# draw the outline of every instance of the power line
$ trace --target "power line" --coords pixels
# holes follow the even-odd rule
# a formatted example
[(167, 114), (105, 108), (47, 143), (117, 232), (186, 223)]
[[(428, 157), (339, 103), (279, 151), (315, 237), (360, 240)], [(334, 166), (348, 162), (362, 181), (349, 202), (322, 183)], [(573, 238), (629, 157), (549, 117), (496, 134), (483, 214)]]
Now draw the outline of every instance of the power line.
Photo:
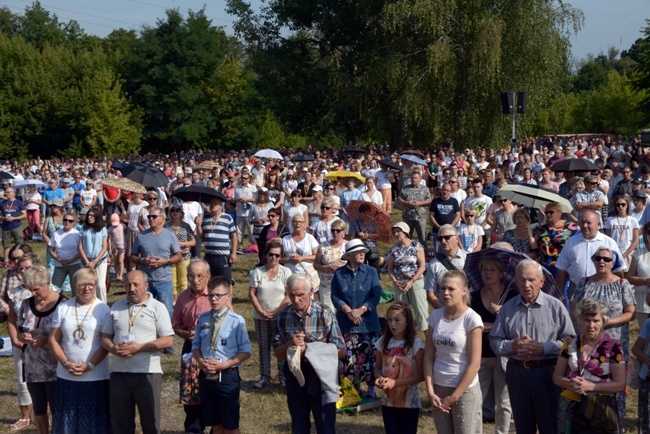
[[(129, 0), (132, 2), (150, 6), (160, 8), (165, 10), (169, 9), (168, 7), (139, 0)], [(223, 21), (231, 23), (234, 22), (233, 20), (219, 17), (214, 17), (205, 15), (211, 19)]]
[[(113, 22), (124, 24), (131, 26), (139, 26), (138, 24), (104, 17), (75, 11), (48, 5), (41, 3), (41, 6), (51, 9), (59, 10), (70, 13), (81, 15)], [(19, 0), (28, 4), (33, 4), (33, 2), (29, 0)]]
[[(108, 29), (115, 30), (115, 26), (111, 26), (103, 24), (82, 20), (76, 19), (72, 17), (62, 16), (57, 15), (57, 17), (64, 18), (64, 19), (76, 21), (80, 23), (83, 23), (95, 26), (103, 27)], [(8, 5), (4, 5), (6, 6), (13, 9), (20, 11), (24, 11), (25, 10), (21, 8), (16, 6)]]

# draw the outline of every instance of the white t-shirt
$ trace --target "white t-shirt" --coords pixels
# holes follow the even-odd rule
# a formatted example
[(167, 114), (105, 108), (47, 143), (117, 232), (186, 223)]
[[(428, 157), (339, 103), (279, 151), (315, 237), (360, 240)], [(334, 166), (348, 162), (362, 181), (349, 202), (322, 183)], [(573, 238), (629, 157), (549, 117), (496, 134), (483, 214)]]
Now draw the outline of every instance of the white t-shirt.
[(629, 248), (632, 243), (633, 237), (633, 230), (639, 229), (639, 224), (636, 218), (632, 216), (621, 218), (614, 216), (607, 219), (603, 228), (611, 230), (611, 236), (616, 242), (621, 252), (623, 253)]
[[(261, 306), (264, 310), (274, 310), (278, 308), (285, 296), (285, 289), (286, 281), (292, 273), (287, 267), (280, 265), (278, 272), (274, 279), (269, 279), (264, 266), (255, 268), (249, 282), (249, 287), (257, 289), (256, 294), (258, 300)], [(263, 319), (257, 310), (253, 309), (253, 315), (254, 319)]]
[(291, 234), (293, 231), (292, 218), (297, 215), (303, 215), (308, 210), (307, 205), (301, 204), (297, 207), (292, 207), (290, 203), (284, 207), (284, 212), (287, 217), (287, 225)]
[[(482, 197), (471, 196), (464, 200), (464, 209), (466, 213), (468, 209), (473, 207), (476, 211), (475, 221), (479, 226), (485, 221), (487, 214), (487, 209), (491, 206), (493, 202), (491, 198), (487, 196), (483, 195)], [(489, 226), (486, 227), (489, 228)]]
[(92, 188), (88, 189), (80, 192), (80, 196), (83, 200), (86, 205), (88, 205), (93, 202), (93, 198), (97, 196), (97, 192)]
[(264, 176), (266, 172), (265, 168), (263, 167), (259, 168), (258, 170), (256, 166), (251, 169), (251, 173), (253, 176), (253, 181), (258, 188), (260, 188), (264, 186)]
[[(296, 242), (290, 234), (282, 238), (282, 242), (284, 253), (286, 258), (290, 258), (295, 254), (301, 256), (311, 256), (314, 249), (318, 248), (319, 244), (315, 238), (310, 234), (306, 234), (302, 241)], [(284, 265), (293, 273), (307, 273), (306, 268), (313, 266), (313, 262), (301, 262), (297, 264), (287, 263)]]
[(128, 214), (129, 220), (128, 225), (128, 229), (132, 231), (139, 231), (138, 225), (138, 221), (140, 217), (140, 211), (145, 207), (149, 206), (148, 202), (144, 201), (138, 205), (133, 202), (129, 204), (128, 209)]
[[(57, 257), (64, 260), (68, 260), (71, 259), (78, 254), (78, 248), (80, 240), (80, 233), (75, 229), (73, 228), (66, 232), (62, 229), (55, 231), (48, 245), (55, 248)], [(54, 259), (55, 266), (61, 266), (60, 262)], [(76, 264), (80, 263), (80, 259), (78, 259), (72, 264)]]
[[(483, 329), (483, 323), (479, 315), (469, 307), (458, 319), (448, 320), (444, 318), (445, 308), (440, 308), (433, 311), (428, 318), (428, 323), (433, 329), (432, 340), (436, 350), (433, 368), (433, 383), (445, 387), (457, 387), (469, 364), (469, 354), (467, 345), (469, 332), (477, 328)], [(478, 381), (478, 372), (469, 386), (475, 385)]]
[(336, 217), (327, 222), (317, 219), (312, 224), (310, 228), (314, 233), (314, 236), (317, 240), (321, 244), (332, 239), (331, 226), (335, 221), (340, 220), (340, 219)]
[(391, 179), (395, 180), (392, 172), (388, 170), (384, 172), (380, 170), (375, 173), (377, 189), (386, 189), (391, 188)]
[(467, 197), (467, 193), (462, 189), (459, 189), (457, 192), (451, 193), (451, 197), (455, 198), (458, 202), (459, 208), (461, 205)]
[(183, 221), (187, 223), (191, 227), (193, 231), (196, 229), (196, 224), (194, 221), (197, 216), (203, 214), (203, 208), (200, 202), (193, 202), (189, 203), (185, 201), (182, 206), (183, 207), (184, 215)]
[(383, 204), (383, 197), (381, 193), (381, 192), (376, 189), (374, 194), (370, 197), (371, 196), (368, 196), (366, 192), (363, 193), (361, 199), (366, 202), (370, 202), (378, 206), (382, 206)]
[[(101, 346), (101, 328), (110, 312), (110, 306), (97, 298), (92, 305), (76, 306), (75, 313), (76, 297), (58, 304), (52, 320), (52, 328), (60, 328), (62, 333), (60, 344), (68, 360), (73, 363), (88, 363)], [(59, 363), (57, 367), (57, 377), (72, 381), (92, 381), (107, 380), (109, 376), (109, 357), (106, 357), (101, 363), (97, 364), (95, 369), (87, 372), (80, 376), (74, 376)], [(75, 334), (78, 324), (82, 327), (84, 338), (78, 340), (79, 344), (75, 343)], [(78, 332), (76, 338), (80, 337)]]
[(478, 240), (481, 236), (482, 238), (485, 234), (484, 230), (479, 224), (475, 224), (470, 227), (466, 223), (461, 223), (459, 229), (459, 234), (462, 248), (469, 253), (473, 252), (477, 246)]

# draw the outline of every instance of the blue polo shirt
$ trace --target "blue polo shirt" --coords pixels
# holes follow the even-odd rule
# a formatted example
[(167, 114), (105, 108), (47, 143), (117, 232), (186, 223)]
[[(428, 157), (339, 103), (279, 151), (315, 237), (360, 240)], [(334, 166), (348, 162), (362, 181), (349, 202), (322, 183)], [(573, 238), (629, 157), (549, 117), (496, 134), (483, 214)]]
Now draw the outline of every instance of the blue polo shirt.
[[(220, 321), (224, 321), (220, 328), (218, 337), (215, 343), (215, 352), (211, 347), (212, 342), (211, 329), (211, 318), (213, 314), (212, 310), (201, 314), (197, 323), (196, 331), (192, 345), (192, 350), (200, 349), (203, 357), (208, 358), (220, 359), (224, 361), (231, 359), (239, 353), (253, 354), (244, 318), (230, 310), (226, 313), (222, 313)], [(215, 326), (219, 329), (219, 324)]]

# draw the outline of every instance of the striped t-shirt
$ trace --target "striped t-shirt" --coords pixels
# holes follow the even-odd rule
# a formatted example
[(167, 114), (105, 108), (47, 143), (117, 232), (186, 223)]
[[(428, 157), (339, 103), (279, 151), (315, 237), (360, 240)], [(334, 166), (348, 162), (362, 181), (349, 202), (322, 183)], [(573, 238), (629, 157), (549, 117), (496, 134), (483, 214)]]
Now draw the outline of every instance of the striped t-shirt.
[(205, 254), (216, 255), (231, 255), (231, 249), (230, 244), (231, 234), (236, 233), (236, 227), (233, 219), (228, 213), (223, 213), (217, 218), (213, 217), (205, 218), (202, 223), (203, 237), (205, 248)]

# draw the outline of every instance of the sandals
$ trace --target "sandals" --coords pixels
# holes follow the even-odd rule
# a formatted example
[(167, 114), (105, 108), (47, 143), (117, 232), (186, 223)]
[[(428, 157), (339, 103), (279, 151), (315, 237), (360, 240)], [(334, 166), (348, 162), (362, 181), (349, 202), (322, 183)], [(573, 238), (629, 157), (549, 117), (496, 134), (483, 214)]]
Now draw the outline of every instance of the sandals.
[(13, 424), (9, 426), (9, 430), (12, 431), (18, 431), (26, 429), (30, 426), (32, 420), (28, 419), (20, 419)]

